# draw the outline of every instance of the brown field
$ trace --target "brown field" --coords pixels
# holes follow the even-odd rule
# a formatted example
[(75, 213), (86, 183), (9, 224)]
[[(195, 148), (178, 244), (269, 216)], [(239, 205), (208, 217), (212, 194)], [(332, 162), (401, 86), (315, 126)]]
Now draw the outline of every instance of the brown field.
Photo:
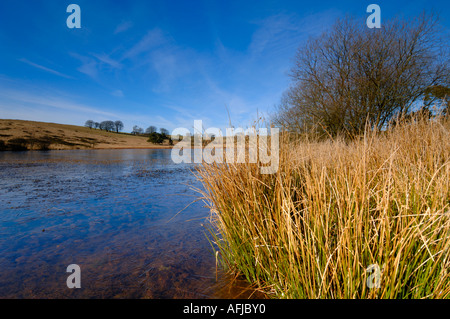
[(168, 144), (167, 140), (161, 145), (147, 142), (148, 137), (142, 136), (136, 136), (126, 133), (119, 133), (102, 131), (97, 129), (91, 129), (81, 126), (20, 120), (16, 120), (0, 119), (0, 150), (48, 150), (83, 149), (114, 149), (137, 148), (172, 148)]

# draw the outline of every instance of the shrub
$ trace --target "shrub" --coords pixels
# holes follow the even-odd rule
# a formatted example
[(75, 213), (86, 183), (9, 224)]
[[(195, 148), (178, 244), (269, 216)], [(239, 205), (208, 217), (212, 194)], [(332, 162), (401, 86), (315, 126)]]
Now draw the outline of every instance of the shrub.
[(163, 136), (159, 133), (155, 132), (151, 133), (150, 133), (148, 141), (149, 142), (156, 144), (162, 144), (164, 140)]

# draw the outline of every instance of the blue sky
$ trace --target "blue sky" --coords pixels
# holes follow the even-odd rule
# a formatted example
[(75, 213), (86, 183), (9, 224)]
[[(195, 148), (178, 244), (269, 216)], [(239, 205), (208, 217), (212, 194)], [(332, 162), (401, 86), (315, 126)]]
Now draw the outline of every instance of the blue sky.
[[(203, 120), (204, 127), (228, 128), (228, 110), (234, 126), (249, 126), (260, 115), (268, 115), (279, 101), (282, 93), (289, 85), (288, 72), (297, 48), (311, 36), (319, 35), (333, 24), (336, 18), (349, 14), (360, 18), (365, 24), (367, 6), (373, 2), (381, 6), (382, 21), (396, 15), (413, 16), (425, 9), (440, 13), (442, 26), (450, 31), (450, 1), (360, 1), (287, 1), (277, 0), (240, 1), (186, 0), (145, 1), (59, 0), (1, 0), (0, 5), (0, 118), (21, 119), (81, 125), (87, 120), (123, 120), (127, 132), (135, 125), (145, 128), (151, 125), (172, 130), (178, 127), (192, 128), (194, 119)], [(68, 29), (66, 7), (73, 2), (81, 7), (81, 29)]]

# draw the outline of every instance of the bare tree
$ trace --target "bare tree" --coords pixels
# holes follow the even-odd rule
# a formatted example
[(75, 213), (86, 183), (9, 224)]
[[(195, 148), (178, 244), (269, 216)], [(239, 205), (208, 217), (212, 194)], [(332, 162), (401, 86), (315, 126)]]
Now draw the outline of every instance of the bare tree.
[(117, 133), (123, 129), (124, 125), (122, 121), (118, 120), (114, 122), (114, 125)]
[(142, 134), (144, 132), (142, 128), (136, 125), (133, 126), (132, 134), (137, 135)]
[(93, 120), (89, 120), (85, 122), (85, 126), (90, 128), (91, 130), (94, 126), (95, 122)]
[(113, 121), (106, 121), (106, 130), (111, 132), (114, 131), (115, 127), (115, 125)]
[(109, 120), (110, 121), (105, 121), (101, 122), (99, 126), (100, 128), (101, 129), (107, 131), (114, 131), (115, 127), (114, 122)]
[(148, 134), (154, 133), (157, 132), (157, 128), (154, 126), (150, 126), (146, 129), (145, 133)]
[(299, 48), (290, 75), (293, 81), (292, 85), (284, 94), (274, 121), (293, 130), (321, 130), (333, 134), (340, 132), (358, 133), (363, 130), (367, 121), (379, 129), (385, 126), (390, 119), (397, 114), (409, 112), (414, 104), (424, 97), (427, 88), (437, 85), (448, 86), (450, 78), (448, 46), (439, 35), (437, 20), (433, 15), (424, 14), (412, 20), (404, 21), (397, 19), (385, 22), (380, 29), (369, 29), (363, 22), (348, 18), (337, 21), (333, 28), (319, 37), (308, 41), (305, 46)]

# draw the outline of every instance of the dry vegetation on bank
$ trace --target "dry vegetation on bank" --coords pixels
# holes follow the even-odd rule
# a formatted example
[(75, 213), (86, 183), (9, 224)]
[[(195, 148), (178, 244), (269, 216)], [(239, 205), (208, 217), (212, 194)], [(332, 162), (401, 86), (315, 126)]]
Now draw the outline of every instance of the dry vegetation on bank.
[[(241, 274), (271, 296), (277, 298), (450, 298), (450, 292), (450, 148), (450, 122), (448, 117), (404, 122), (384, 132), (366, 131), (364, 135), (350, 142), (337, 138), (324, 141), (280, 142), (280, 168), (276, 174), (260, 175), (259, 164), (204, 164), (197, 173), (205, 188), (204, 195), (211, 208), (211, 238), (218, 252), (218, 259), (232, 272)], [(369, 288), (367, 284), (370, 274), (366, 269), (375, 263), (382, 270), (379, 288)]]

